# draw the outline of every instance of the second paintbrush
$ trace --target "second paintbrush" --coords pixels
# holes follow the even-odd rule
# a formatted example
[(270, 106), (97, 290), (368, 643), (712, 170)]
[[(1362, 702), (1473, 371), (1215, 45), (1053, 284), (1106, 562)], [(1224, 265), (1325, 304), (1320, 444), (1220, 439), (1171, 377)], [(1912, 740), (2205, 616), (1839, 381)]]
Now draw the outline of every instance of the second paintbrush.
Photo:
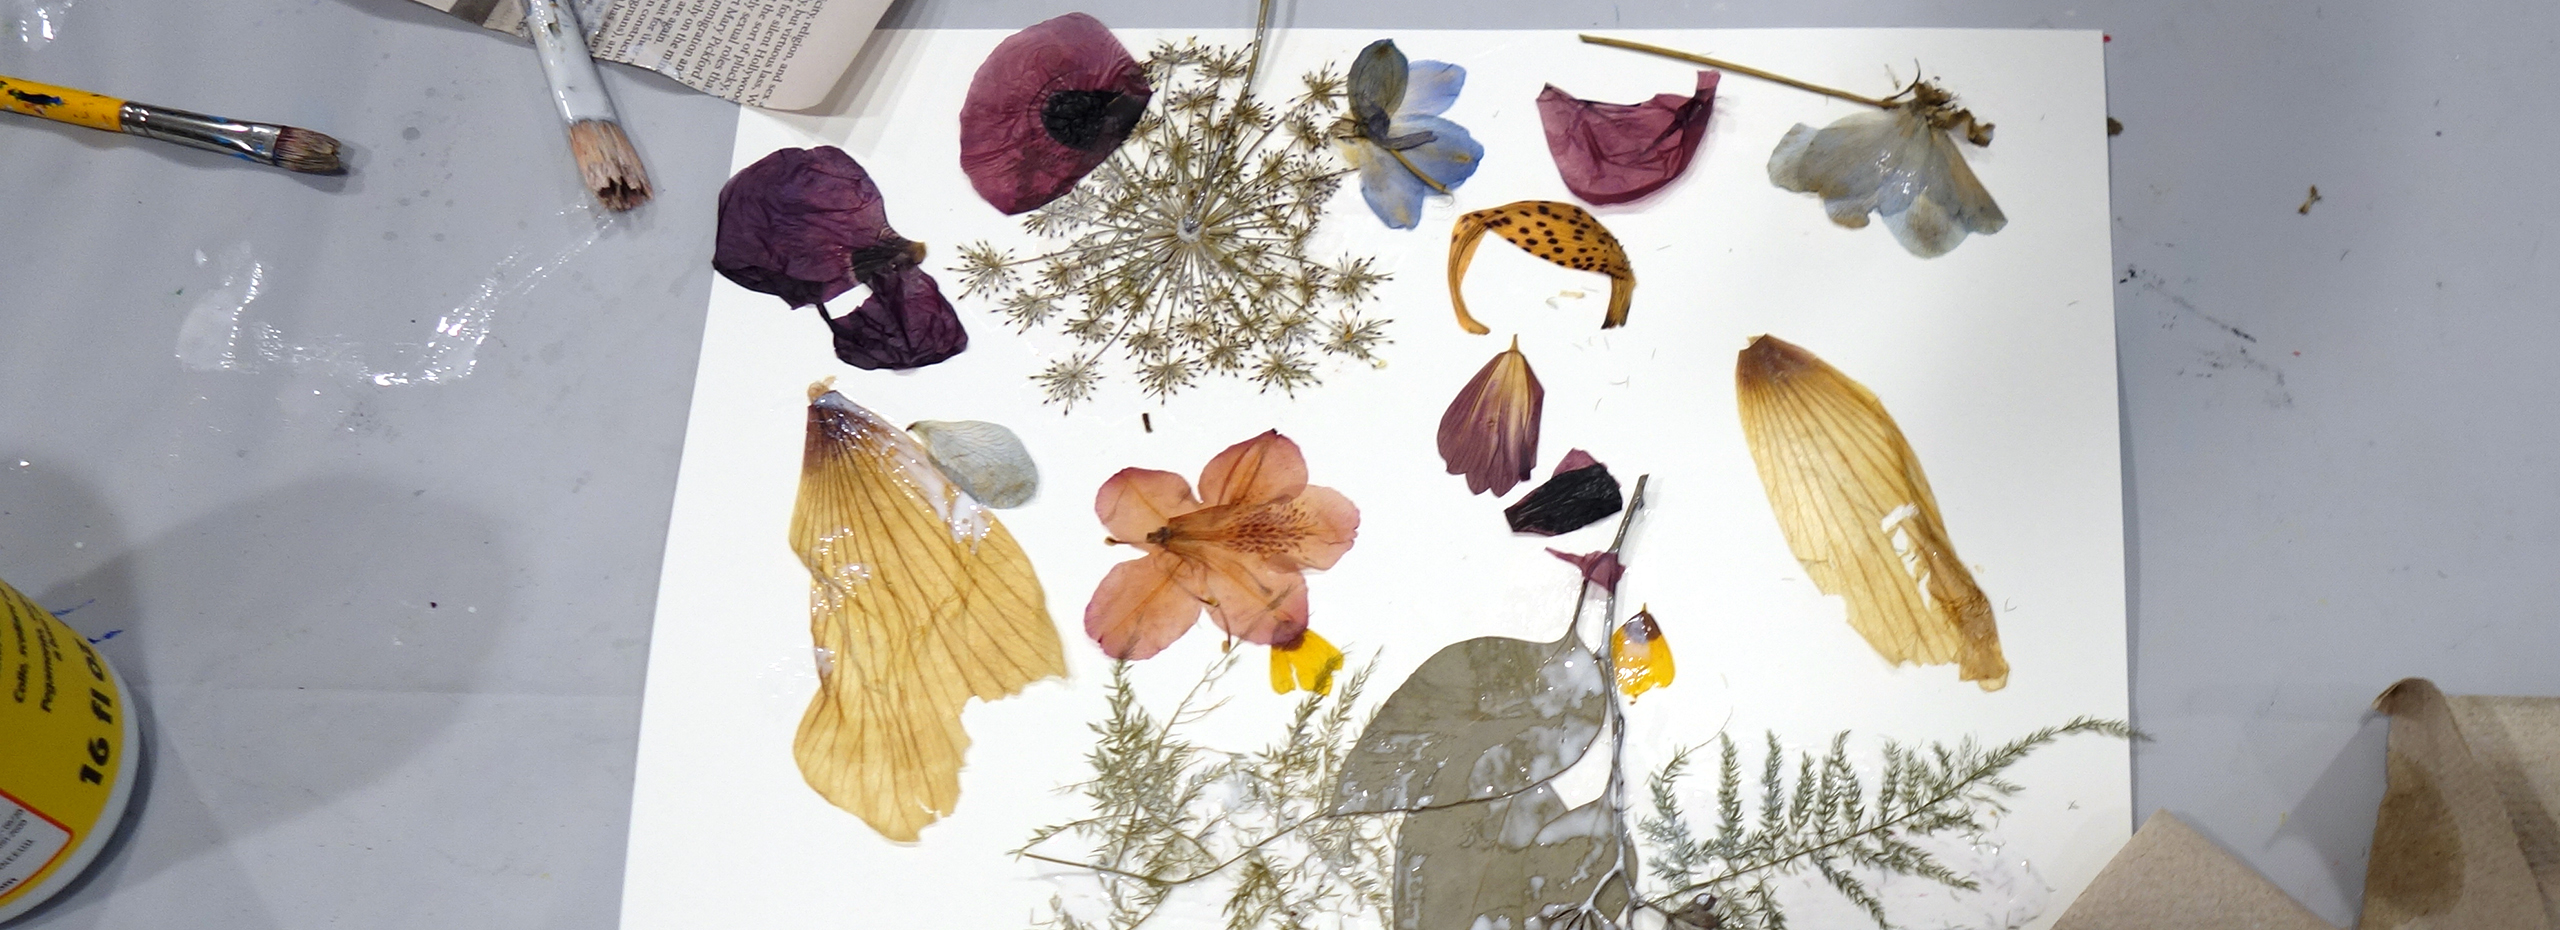
[(584, 184), (608, 209), (625, 212), (647, 202), (652, 192), (642, 163), (621, 125), (586, 44), (584, 31), (575, 12), (562, 0), (524, 0), (526, 26), (537, 49), (555, 103), (568, 129), (570, 145)]

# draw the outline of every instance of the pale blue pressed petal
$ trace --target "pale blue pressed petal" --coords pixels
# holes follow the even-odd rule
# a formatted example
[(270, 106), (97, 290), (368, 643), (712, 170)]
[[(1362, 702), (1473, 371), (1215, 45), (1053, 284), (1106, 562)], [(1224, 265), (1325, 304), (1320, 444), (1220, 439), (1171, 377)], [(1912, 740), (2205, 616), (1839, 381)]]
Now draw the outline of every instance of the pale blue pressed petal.
[(1416, 168), (1426, 173), (1442, 187), (1454, 189), (1471, 177), (1481, 161), (1483, 149), (1463, 127), (1443, 118), (1432, 116), (1400, 117), (1391, 124), (1392, 132), (1398, 137), (1424, 132), (1432, 133), (1433, 141), (1401, 153)]
[(1394, 114), (1398, 119), (1416, 116), (1433, 116), (1443, 113), (1456, 99), (1464, 85), (1466, 73), (1463, 67), (1447, 62), (1425, 60), (1411, 62), (1402, 104)]
[(1375, 215), (1389, 228), (1412, 229), (1418, 225), (1422, 201), (1429, 188), (1393, 156), (1384, 150), (1364, 141), (1351, 146), (1350, 159), (1359, 169), (1363, 198)]

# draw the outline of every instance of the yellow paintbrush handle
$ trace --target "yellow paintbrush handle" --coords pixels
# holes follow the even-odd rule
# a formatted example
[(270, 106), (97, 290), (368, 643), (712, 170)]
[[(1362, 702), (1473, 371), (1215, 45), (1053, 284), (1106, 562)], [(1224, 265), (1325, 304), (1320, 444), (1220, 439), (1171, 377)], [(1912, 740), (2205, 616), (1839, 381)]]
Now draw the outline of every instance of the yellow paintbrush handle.
[(0, 76), (0, 109), (27, 115), (109, 131), (122, 131), (121, 112), (125, 101), (80, 90)]

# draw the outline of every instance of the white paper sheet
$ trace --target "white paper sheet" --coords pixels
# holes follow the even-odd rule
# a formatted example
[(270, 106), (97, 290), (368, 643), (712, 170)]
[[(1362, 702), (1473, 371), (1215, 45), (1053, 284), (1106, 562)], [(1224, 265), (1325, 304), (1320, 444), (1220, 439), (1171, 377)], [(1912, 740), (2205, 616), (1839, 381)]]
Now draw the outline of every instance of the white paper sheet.
[[(1363, 510), (1358, 545), (1311, 583), (1314, 630), (1379, 665), (1375, 701), (1440, 646), (1480, 634), (1551, 638), (1575, 593), (1574, 573), (1541, 550), (1605, 548), (1609, 522), (1551, 540), (1507, 533), (1498, 502), (1444, 473), (1433, 440), (1445, 404), (1515, 332), (1548, 391), (1538, 481), (1572, 448), (1589, 449), (1624, 480), (1651, 473), (1649, 514), (1628, 546), (1624, 604), (1649, 604), (1679, 658), (1679, 679), (1632, 707), (1633, 763), (1647, 771), (1672, 749), (1734, 733), (1751, 763), (1763, 729), (1817, 752), (1841, 728), (1871, 763), (1882, 740), (2003, 740), (2080, 715), (2127, 715), (2123, 558), (2101, 40), (2093, 31), (1696, 31), (1623, 34), (1836, 86), (1885, 94), (1918, 63), (1999, 128), (1993, 147), (1965, 150), (2010, 222), (1934, 261), (1907, 255), (1880, 225), (1852, 231), (1829, 224), (1815, 198), (1772, 188), (1764, 165), (1785, 129), (1854, 113), (1854, 105), (1727, 74), (1704, 145), (1688, 175), (1647, 200), (1595, 211), (1628, 247), (1639, 282), (1628, 327), (1598, 330), (1608, 284), (1488, 241), (1467, 284), (1472, 311), (1496, 332), (1472, 337), (1453, 324), (1445, 288), (1446, 233), (1459, 213), (1523, 199), (1565, 199), (1532, 102), (1544, 82), (1589, 99), (1629, 102), (1693, 87), (1694, 67), (1577, 42), (1571, 32), (1411, 31), (1391, 35), (1410, 57), (1464, 64), (1469, 81), (1449, 115), (1485, 145), (1483, 169), (1407, 233), (1383, 229), (1347, 187), (1320, 237), (1326, 249), (1374, 255), (1396, 276), (1370, 312), (1394, 320), (1384, 366), (1327, 365), (1324, 384), (1292, 398), (1220, 381), (1158, 405), (1119, 378), (1069, 415), (1042, 404), (1030, 375), (1071, 345), (1055, 332), (1013, 333), (984, 301), (957, 300), (973, 344), (952, 361), (906, 374), (855, 371), (835, 361), (815, 315), (720, 281), (713, 294), (669, 540), (647, 682), (622, 922), (630, 930), (718, 927), (1020, 927), (1075, 878), (1010, 856), (1034, 826), (1077, 817), (1083, 800), (1057, 790), (1080, 779), (1109, 664), (1079, 627), (1085, 600), (1129, 548), (1106, 546), (1090, 501), (1104, 477), (1133, 464), (1195, 476), (1217, 450), (1274, 427), (1303, 445), (1314, 482), (1341, 490)], [(1043, 471), (1039, 497), (1001, 516), (1036, 562), (1073, 674), (966, 712), (972, 746), (959, 809), (910, 847), (888, 843), (803, 785), (790, 746), (814, 684), (805, 574), (783, 541), (800, 467), (806, 385), (829, 375), (845, 395), (893, 420), (992, 419), (1020, 433)], [(2011, 684), (1987, 695), (1945, 666), (1888, 668), (1804, 576), (1774, 521), (1735, 418), (1733, 354), (1762, 332), (1804, 345), (1876, 392), (1922, 458), (1954, 542), (1996, 608)], [(935, 249), (927, 264), (956, 295), (952, 258), (965, 242), (1037, 245), (973, 194), (957, 165), (957, 113), (971, 74), (1003, 32), (882, 32), (855, 67), (857, 92), (837, 116), (744, 113), (733, 167), (785, 146), (840, 145), (872, 172), (898, 231)], [(2087, 737), (2042, 750), (2013, 773), (2027, 789), (1982, 849), (1954, 851), (2004, 891), (1967, 896), (1909, 879), (1881, 886), (1898, 923), (1919, 926), (2046, 926), (2130, 834), (2128, 748)], [(1227, 687), (1236, 749), (1262, 744), (1284, 708), (1252, 655)], [(1271, 81), (1351, 56), (1379, 33), (1288, 29), (1276, 32)], [(1205, 626), (1140, 668), (1142, 687), (1166, 704), (1218, 653), (1216, 631)], [(1799, 926), (1855, 926), (1865, 918), (1807, 891)], [(1128, 31), (1122, 39), (1140, 57), (1159, 37), (1242, 43), (1246, 33)]]

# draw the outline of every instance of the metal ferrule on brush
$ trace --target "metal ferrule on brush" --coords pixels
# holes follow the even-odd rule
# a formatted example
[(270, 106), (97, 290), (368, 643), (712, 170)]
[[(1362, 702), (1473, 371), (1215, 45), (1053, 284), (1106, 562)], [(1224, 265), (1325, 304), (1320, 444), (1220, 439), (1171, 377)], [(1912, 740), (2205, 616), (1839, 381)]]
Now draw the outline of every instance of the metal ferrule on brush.
[(177, 109), (127, 102), (121, 107), (120, 122), (123, 132), (238, 157), (271, 165), (279, 165), (278, 144), (283, 128), (275, 125), (243, 122)]

